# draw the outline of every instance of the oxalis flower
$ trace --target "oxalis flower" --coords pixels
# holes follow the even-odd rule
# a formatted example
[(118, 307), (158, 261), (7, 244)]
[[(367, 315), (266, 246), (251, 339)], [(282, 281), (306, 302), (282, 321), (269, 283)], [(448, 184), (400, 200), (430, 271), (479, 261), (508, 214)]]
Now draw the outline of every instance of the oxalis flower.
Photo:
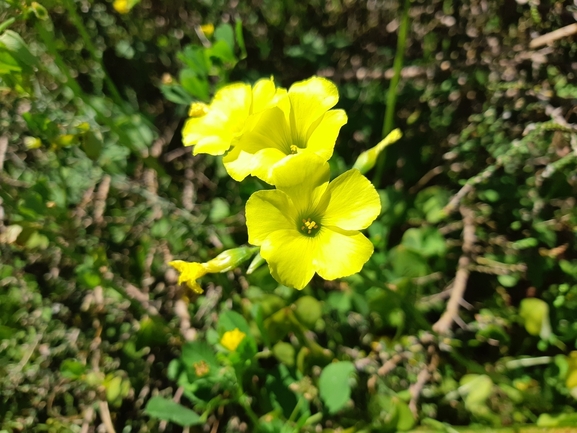
[(379, 196), (373, 185), (356, 169), (349, 170), (329, 183), (329, 164), (315, 155), (302, 154), (279, 165), (274, 173), (275, 190), (258, 191), (249, 198), (246, 205), (246, 221), (250, 243), (261, 247), (260, 254), (268, 263), (272, 276), (280, 283), (300, 290), (306, 286), (316, 272), (325, 279), (330, 280), (358, 273), (373, 253), (373, 245), (359, 230), (367, 228), (380, 213), (381, 207)]
[(240, 182), (249, 175), (253, 175), (270, 184), (274, 184), (273, 177), (274, 170), (283, 161), (301, 153), (313, 153), (326, 162), (332, 156), (336, 140), (341, 127), (347, 122), (345, 110), (330, 110), (338, 101), (338, 90), (332, 82), (319, 76), (293, 84), (286, 95), (278, 100), (276, 105), (263, 111), (250, 129), (240, 136), (235, 146), (223, 159), (225, 167), (232, 178)]
[(254, 116), (275, 104), (278, 98), (286, 94), (286, 90), (276, 88), (273, 79), (261, 79), (253, 86), (243, 83), (234, 83), (223, 87), (216, 93), (210, 105), (198, 102), (192, 104), (189, 111), (189, 117), (182, 131), (184, 146), (194, 146), (192, 154), (204, 153), (214, 155), (220, 155), (226, 152), (234, 143), (237, 138), (257, 120)]
[(235, 330), (225, 332), (220, 340), (220, 344), (227, 349), (231, 351), (235, 351), (243, 340), (245, 338), (246, 334), (237, 328), (233, 329)]

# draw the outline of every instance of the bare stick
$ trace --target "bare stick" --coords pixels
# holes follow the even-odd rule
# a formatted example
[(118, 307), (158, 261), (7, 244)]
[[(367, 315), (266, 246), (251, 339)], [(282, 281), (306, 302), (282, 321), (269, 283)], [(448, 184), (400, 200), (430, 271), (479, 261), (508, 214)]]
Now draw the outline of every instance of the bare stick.
[(8, 137), (4, 136), (0, 136), (0, 171), (4, 170), (3, 169), (4, 162), (8, 144)]
[(105, 400), (100, 400), (99, 402), (100, 416), (106, 428), (107, 433), (115, 433), (114, 425), (113, 425), (111, 416), (108, 404)]
[(561, 28), (554, 31), (538, 37), (531, 41), (529, 47), (533, 49), (549, 44), (557, 40), (577, 33), (577, 23), (574, 23), (567, 26)]
[(467, 181), (467, 182), (451, 199), (449, 203), (445, 206), (444, 211), (449, 214), (456, 210), (460, 203), (461, 199), (467, 195), (470, 192), (474, 190), (474, 186), (488, 179), (497, 169), (497, 165), (491, 165), (484, 170), (480, 173)]
[(474, 214), (472, 210), (461, 206), (460, 211), (463, 218), (464, 229), (463, 230), (463, 253), (459, 259), (457, 272), (455, 278), (452, 291), (445, 311), (439, 320), (433, 326), (433, 330), (442, 335), (449, 333), (452, 324), (458, 316), (459, 309), (466, 287), (469, 274), (469, 266), (471, 262), (471, 257), (476, 237), (475, 235)]
[(409, 404), (409, 407), (415, 419), (418, 417), (418, 412), (417, 405), (419, 397), (423, 389), (425, 384), (429, 381), (433, 373), (437, 368), (439, 361), (439, 357), (433, 345), (429, 346), (429, 352), (432, 352), (431, 359), (429, 365), (422, 369), (419, 373), (417, 377), (417, 381), (410, 386), (409, 390), (411, 397)]

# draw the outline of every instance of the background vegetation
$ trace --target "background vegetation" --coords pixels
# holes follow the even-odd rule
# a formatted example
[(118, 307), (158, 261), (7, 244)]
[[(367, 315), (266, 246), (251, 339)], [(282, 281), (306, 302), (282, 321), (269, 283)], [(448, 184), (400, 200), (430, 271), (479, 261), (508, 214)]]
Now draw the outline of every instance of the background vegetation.
[[(577, 174), (576, 47), (571, 36), (531, 49), (529, 41), (575, 21), (577, 9), (571, 2), (494, 0), (333, 1), (135, 1), (0, 0), (0, 431), (109, 432), (197, 431), (218, 432), (390, 432), (408, 430), (455, 431), (456, 426), (484, 426), (489, 430), (526, 424), (553, 427), (577, 425), (577, 251), (575, 247)], [(387, 107), (392, 125), (404, 131), (402, 140), (388, 148), (380, 167), (369, 174), (379, 189), (384, 211), (368, 232), (377, 250), (361, 274), (334, 283), (315, 279), (302, 293), (277, 285), (263, 266), (247, 276), (243, 269), (204, 278), (205, 295), (195, 296), (176, 284), (177, 274), (165, 264), (172, 259), (206, 261), (225, 249), (245, 243), (244, 202), (261, 185), (253, 179), (238, 184), (227, 177), (218, 158), (191, 155), (181, 144), (180, 129), (190, 101), (208, 101), (216, 88), (231, 81), (251, 81), (272, 75), (284, 87), (317, 73), (336, 81), (349, 119), (338, 140), (333, 176), (351, 166), (359, 154), (381, 140)], [(229, 353), (218, 344), (221, 334), (236, 327), (248, 335), (238, 352)], [(398, 27), (407, 22), (406, 40)]]

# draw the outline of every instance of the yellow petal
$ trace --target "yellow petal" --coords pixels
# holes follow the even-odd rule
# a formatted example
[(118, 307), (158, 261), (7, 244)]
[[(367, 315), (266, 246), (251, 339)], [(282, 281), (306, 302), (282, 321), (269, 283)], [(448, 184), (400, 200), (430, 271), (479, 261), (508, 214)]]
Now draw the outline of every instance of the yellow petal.
[(277, 149), (273, 148), (269, 148), (261, 150), (254, 155), (252, 161), (253, 168), (251, 174), (264, 181), (274, 186), (274, 179), (273, 175), (279, 162), (287, 158), (288, 158), (284, 153)]
[(307, 150), (315, 153), (325, 160), (331, 159), (333, 152), (337, 137), (341, 128), (347, 121), (346, 113), (342, 110), (330, 110), (325, 114), (320, 122), (312, 132), (308, 140), (307, 146)]
[(205, 264), (194, 262), (188, 262), (180, 260), (177, 260), (167, 263), (181, 273), (180, 274), (178, 284), (186, 283), (188, 287), (196, 293), (202, 293), (203, 291), (199, 284), (195, 280), (203, 276), (207, 273), (207, 269)]
[(276, 88), (273, 79), (261, 79), (256, 82), (253, 87), (252, 92), (252, 103), (251, 112), (256, 113), (268, 108), (271, 102), (276, 94)]
[(205, 115), (188, 119), (183, 129), (183, 142), (185, 146), (195, 145), (194, 154), (203, 153), (214, 155), (221, 155), (229, 149), (235, 139), (243, 130), (250, 114), (250, 109), (252, 101), (252, 90), (250, 85), (242, 83), (234, 83), (221, 88), (215, 95)]
[(324, 279), (329, 280), (351, 275), (359, 272), (371, 256), (374, 249), (373, 244), (363, 235), (357, 231), (348, 231), (325, 227), (323, 226), (319, 233), (313, 238), (317, 243), (318, 247), (314, 262), (314, 266), (317, 273)]
[(258, 120), (251, 130), (244, 135), (239, 141), (237, 145), (241, 147), (245, 152), (254, 153), (265, 148), (275, 148), (287, 155), (291, 153), (290, 145), (292, 144), (290, 130), (283, 112), (277, 107), (273, 107), (265, 110), (259, 115)]
[(296, 232), (296, 226), (297, 216), (294, 210), (294, 207), (287, 195), (281, 191), (277, 190), (266, 190), (264, 191), (258, 191), (251, 195), (246, 205), (246, 223), (248, 231), (249, 243), (253, 245), (262, 245), (270, 234), (278, 230), (286, 230), (291, 229)]
[(314, 238), (301, 235), (294, 227), (290, 229), (277, 230), (269, 234), (265, 241), (261, 247), (261, 256), (267, 261), (272, 276), (281, 284), (301, 290), (309, 283), (315, 272), (313, 261), (317, 251), (317, 244)]
[[(293, 84), (288, 91), (291, 106), (290, 115), (290, 123), (294, 138), (296, 138), (304, 144), (308, 138), (309, 128), (315, 122), (327, 111), (335, 105), (338, 101), (338, 89), (332, 82), (324, 78), (318, 77), (311, 77), (309, 79)], [(299, 145), (301, 143), (292, 143)]]
[(335, 226), (345, 230), (360, 230), (366, 228), (374, 221), (381, 211), (381, 205), (379, 196), (372, 183), (357, 170), (352, 169), (339, 176), (329, 184), (326, 194), (330, 194), (330, 201), (326, 209), (321, 223), (324, 226)]
[(329, 164), (321, 158), (314, 154), (305, 152), (294, 155), (288, 156), (275, 165), (272, 175), (272, 183), (280, 190), (286, 193), (292, 200), (298, 215), (305, 213), (311, 213), (317, 206), (327, 187), (330, 176)]
[(253, 162), (254, 154), (243, 151), (241, 147), (236, 146), (223, 157), (223, 163), (229, 175), (236, 181), (240, 182), (246, 178), (251, 172), (253, 168)]

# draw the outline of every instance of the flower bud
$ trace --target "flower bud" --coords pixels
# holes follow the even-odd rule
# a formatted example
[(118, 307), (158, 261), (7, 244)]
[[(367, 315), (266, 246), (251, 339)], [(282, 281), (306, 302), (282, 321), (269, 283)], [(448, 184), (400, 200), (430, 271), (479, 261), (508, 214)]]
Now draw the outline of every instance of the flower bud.
[(402, 136), (401, 130), (397, 128), (389, 133), (382, 141), (372, 148), (360, 154), (352, 168), (357, 169), (363, 174), (364, 174), (374, 167), (375, 164), (380, 153), (388, 146), (399, 140)]

